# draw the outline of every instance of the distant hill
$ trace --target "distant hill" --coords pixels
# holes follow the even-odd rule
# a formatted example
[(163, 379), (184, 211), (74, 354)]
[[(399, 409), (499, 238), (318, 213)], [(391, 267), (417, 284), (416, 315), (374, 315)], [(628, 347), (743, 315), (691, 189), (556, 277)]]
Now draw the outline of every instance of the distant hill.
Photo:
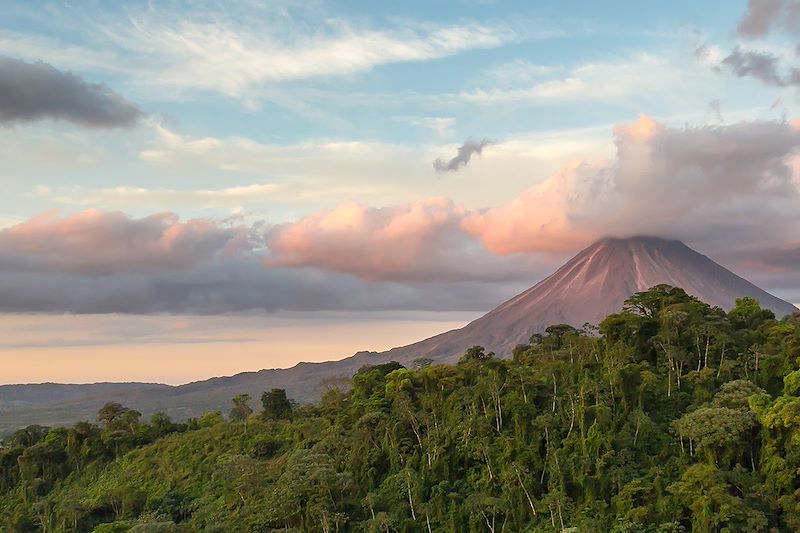
[(704, 302), (727, 309), (732, 308), (737, 297), (751, 296), (780, 317), (798, 311), (794, 306), (768, 293), (679, 241), (650, 237), (635, 237), (626, 239), (603, 239), (583, 250), (546, 279), (462, 328), (446, 332), (410, 345), (380, 353), (362, 352), (342, 360), (323, 363), (301, 363), (292, 368), (249, 372), (176, 386), (131, 383), (82, 385), (62, 385), (52, 384), (0, 386), (0, 433), (32, 423), (46, 425), (70, 423), (80, 419), (92, 419), (105, 401), (114, 400), (139, 410), (146, 415), (162, 410), (178, 420), (214, 409), (227, 410), (232, 396), (249, 392), (256, 402), (262, 391), (273, 388), (285, 388), (291, 398), (301, 401), (311, 400), (319, 395), (326, 379), (352, 376), (361, 366), (394, 360), (407, 365), (419, 358), (428, 357), (440, 362), (455, 362), (469, 346), (481, 345), (500, 355), (508, 355), (517, 344), (525, 343), (533, 333), (542, 332), (550, 324), (565, 323), (578, 327), (588, 322), (595, 324), (609, 314), (618, 311), (625, 300), (634, 293), (662, 283), (681, 287)]

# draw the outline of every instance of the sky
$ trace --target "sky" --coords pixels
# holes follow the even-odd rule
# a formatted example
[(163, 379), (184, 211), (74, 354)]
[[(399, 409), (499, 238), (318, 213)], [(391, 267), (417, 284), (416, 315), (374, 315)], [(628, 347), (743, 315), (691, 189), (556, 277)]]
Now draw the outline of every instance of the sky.
[(796, 0), (633, 2), (522, 2), (479, 0), (385, 2), (207, 1), (87, 2), (4, 2), (0, 30), (0, 383), (55, 381), (141, 380), (177, 383), (243, 371), (345, 357), (359, 350), (381, 350), (462, 325), (546, 276), (563, 261), (600, 237), (648, 234), (679, 239), (778, 296), (800, 303), (800, 2)]

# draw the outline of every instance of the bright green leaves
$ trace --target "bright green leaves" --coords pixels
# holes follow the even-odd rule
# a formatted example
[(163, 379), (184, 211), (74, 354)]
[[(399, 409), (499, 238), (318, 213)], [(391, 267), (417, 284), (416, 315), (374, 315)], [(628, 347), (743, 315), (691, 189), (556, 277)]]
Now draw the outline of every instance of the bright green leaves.
[(692, 518), (691, 522), (693, 531), (746, 532), (766, 531), (768, 524), (766, 516), (745, 499), (745, 495), (752, 494), (752, 490), (746, 490), (731, 481), (733, 476), (710, 464), (697, 464), (688, 468), (682, 475), (680, 480), (669, 487), (669, 492), (684, 506), (690, 510)]
[(413, 391), (415, 382), (417, 379), (417, 373), (413, 370), (403, 368), (395, 370), (385, 376), (386, 385), (385, 386), (385, 391), (388, 396), (391, 396), (403, 392), (409, 392)]
[(707, 407), (698, 409), (684, 416), (675, 423), (675, 427), (682, 439), (687, 439), (691, 450), (705, 453), (712, 462), (716, 462), (727, 453), (733, 453), (744, 444), (743, 437), (752, 430), (755, 424), (755, 417), (751, 412), (738, 409), (732, 409), (725, 407)]

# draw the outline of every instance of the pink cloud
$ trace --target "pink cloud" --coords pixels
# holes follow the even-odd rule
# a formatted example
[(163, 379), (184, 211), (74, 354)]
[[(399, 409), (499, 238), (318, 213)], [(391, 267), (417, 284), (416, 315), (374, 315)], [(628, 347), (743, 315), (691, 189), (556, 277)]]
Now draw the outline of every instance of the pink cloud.
[(206, 219), (181, 220), (170, 212), (135, 219), (122, 213), (91, 210), (65, 216), (50, 212), (0, 231), (0, 301), (6, 310), (63, 310), (77, 312), (154, 312), (173, 311), (222, 312), (250, 309), (429, 308), (463, 308), (474, 305), (476, 293), (482, 302), (498, 300), (498, 292), (518, 282), (534, 283), (570, 254), (600, 237), (648, 234), (681, 239), (729, 265), (745, 265), (777, 283), (796, 288), (797, 228), (800, 224), (800, 130), (795, 122), (743, 122), (731, 125), (672, 128), (644, 116), (613, 128), (616, 156), (607, 161), (571, 161), (549, 179), (532, 187), (504, 205), (473, 211), (442, 197), (383, 207), (348, 203), (261, 231), (261, 226), (232, 227)]
[(529, 189), (508, 204), (468, 215), (464, 220), (463, 229), (479, 238), (486, 247), (497, 253), (573, 250), (605, 235), (653, 234), (693, 240), (736, 239), (736, 228), (771, 228), (772, 234), (779, 241), (785, 237), (784, 228), (800, 222), (800, 193), (797, 186), (797, 154), (800, 147), (800, 131), (792, 125), (782, 122), (744, 122), (727, 126), (669, 128), (644, 115), (636, 121), (613, 128), (618, 155), (611, 161), (569, 163), (547, 181)]
[(344, 204), (333, 209), (309, 215), (294, 223), (277, 226), (270, 232), (267, 241), (271, 254), (264, 263), (271, 267), (313, 267), (351, 274), (368, 281), (384, 280), (401, 281), (486, 280), (523, 277), (526, 267), (531, 266), (532, 258), (518, 259), (516, 268), (511, 260), (493, 255), (462, 229), (468, 211), (445, 198), (434, 198), (411, 203), (377, 208), (354, 204)]
[(197, 219), (180, 221), (174, 213), (160, 213), (136, 219), (119, 212), (110, 212), (91, 209), (62, 217), (56, 212), (48, 212), (0, 231), (0, 251), (9, 262), (24, 263), (36, 269), (92, 274), (109, 274), (113, 272), (189, 268), (218, 254), (230, 254), (243, 247), (243, 229), (222, 227), (211, 221)]
[(572, 161), (543, 183), (533, 186), (505, 205), (473, 212), (442, 198), (380, 208), (347, 204), (274, 228), (267, 238), (270, 251), (267, 266), (311, 267), (349, 273), (367, 280), (483, 279), (487, 272), (496, 272), (503, 256), (519, 263), (532, 253), (541, 265), (608, 235), (624, 236), (650, 234), (683, 239), (709, 250), (732, 250), (769, 227), (775, 245), (786, 241), (788, 229), (800, 223), (797, 162), (800, 134), (794, 122), (744, 122), (732, 125), (671, 128), (643, 114), (636, 121), (613, 128), (616, 157), (606, 161)]

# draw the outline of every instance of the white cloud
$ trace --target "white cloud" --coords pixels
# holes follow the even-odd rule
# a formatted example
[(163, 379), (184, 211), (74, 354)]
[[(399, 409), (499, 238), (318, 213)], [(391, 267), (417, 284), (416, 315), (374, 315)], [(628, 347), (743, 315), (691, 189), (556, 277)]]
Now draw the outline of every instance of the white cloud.
[[(521, 77), (515, 79), (512, 74), (514, 64), (500, 66), (497, 71), (490, 71), (485, 82), (490, 88), (479, 87), (461, 92), (457, 98), (466, 103), (489, 106), (506, 104), (572, 102), (580, 101), (589, 102), (624, 103), (649, 97), (654, 94), (664, 95), (679, 83), (682, 91), (693, 90), (700, 85), (702, 76), (696, 77), (688, 72), (691, 66), (674, 60), (669, 56), (642, 52), (623, 59), (582, 63), (571, 68), (566, 72), (554, 77), (552, 73), (559, 73), (562, 69), (555, 69), (549, 72), (536, 66), (524, 65)], [(506, 83), (501, 84), (502, 88), (497, 88), (499, 75), (506, 76)]]
[[(59, 24), (64, 28), (80, 29), (89, 39), (85, 44), (66, 44), (50, 36), (0, 30), (0, 51), (29, 59), (43, 59), (67, 68), (99, 70), (127, 76), (133, 86), (162, 89), (158, 96), (163, 98), (176, 91), (211, 91), (242, 100), (247, 104), (257, 105), (262, 92), (273, 84), (319, 77), (348, 76), (388, 64), (425, 61), (455, 55), (469, 50), (495, 48), (535, 33), (529, 30), (503, 23), (466, 22), (448, 25), (403, 20), (389, 27), (377, 27), (365, 21), (355, 22), (329, 16), (322, 8), (308, 6), (289, 9), (273, 5), (245, 13), (197, 4), (187, 11), (151, 5), (142, 11), (126, 16), (103, 11), (94, 13), (91, 21), (64, 6), (59, 13)], [(557, 32), (543, 31), (534, 36), (545, 38)]]
[(261, 202), (269, 199), (282, 189), (280, 185), (272, 183), (257, 183), (253, 184), (213, 189), (184, 190), (165, 188), (151, 188), (128, 186), (119, 186), (104, 188), (91, 188), (76, 186), (53, 187), (44, 185), (37, 185), (28, 193), (28, 197), (34, 197), (61, 204), (82, 206), (101, 205), (107, 207), (119, 207), (168, 205), (172, 207), (185, 206), (209, 208), (217, 208), (222, 207), (239, 208), (244, 205)]
[(305, 36), (297, 42), (280, 42), (262, 30), (254, 31), (214, 24), (200, 24), (185, 22), (175, 27), (144, 19), (120, 35), (120, 43), (131, 42), (136, 51), (155, 58), (161, 64), (150, 77), (149, 83), (166, 86), (217, 91), (232, 97), (240, 97), (264, 83), (297, 80), (320, 76), (340, 76), (369, 70), (380, 65), (402, 62), (423, 61), (455, 54), (468, 49), (497, 47), (514, 38), (514, 33), (506, 28), (494, 28), (477, 24), (436, 28), (425, 32), (411, 28), (388, 31), (366, 30), (344, 27), (332, 35), (317, 35)]
[(401, 118), (400, 120), (413, 126), (420, 127), (434, 131), (439, 137), (444, 138), (453, 135), (455, 126), (457, 121), (455, 117), (413, 117), (409, 118)]
[[(250, 176), (282, 186), (269, 198), (274, 202), (287, 202), (305, 208), (304, 214), (311, 210), (331, 208), (344, 202), (358, 202), (370, 205), (415, 201), (422, 197), (448, 196), (467, 207), (478, 207), (510, 200), (523, 189), (552, 175), (565, 161), (579, 157), (603, 157), (612, 155), (613, 149), (607, 141), (609, 125), (573, 130), (551, 131), (497, 140), (481, 159), (459, 172), (457, 188), (450, 179), (438, 179), (431, 166), (431, 160), (456, 151), (457, 145), (431, 146), (404, 146), (355, 140), (323, 140), (287, 145), (264, 143), (241, 137), (216, 137), (194, 138), (179, 134), (161, 125), (153, 125), (156, 136), (139, 157), (147, 163), (168, 169), (173, 176), (206, 176), (210, 173), (231, 172)], [(488, 190), (484, 183), (492, 179), (495, 185)]]
[(533, 84), (539, 82), (544, 78), (562, 70), (562, 67), (533, 63), (524, 59), (519, 58), (514, 60), (494, 66), (486, 70), (482, 73), (482, 77), (487, 80), (492, 80), (498, 84), (507, 86), (511, 84)]

